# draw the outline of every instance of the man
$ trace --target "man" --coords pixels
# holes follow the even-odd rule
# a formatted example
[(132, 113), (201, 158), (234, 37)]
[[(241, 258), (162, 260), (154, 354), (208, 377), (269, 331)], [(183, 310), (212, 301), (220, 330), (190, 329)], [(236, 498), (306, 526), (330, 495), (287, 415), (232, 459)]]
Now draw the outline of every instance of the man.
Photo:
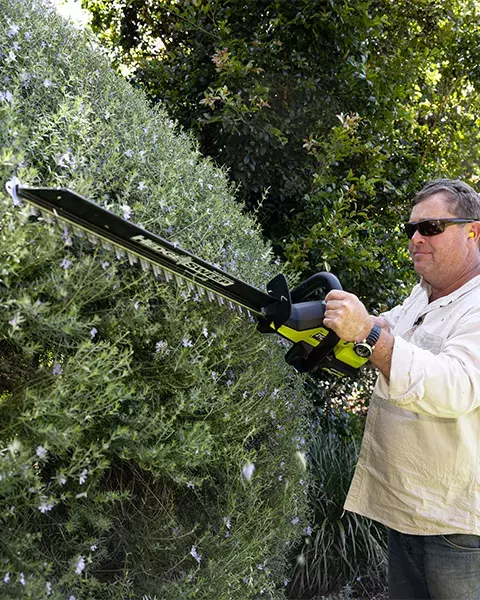
[(355, 294), (333, 290), (326, 297), (325, 325), (335, 331), (341, 339), (358, 343), (358, 353), (371, 353), (370, 361), (380, 372), (369, 408), (364, 437), (356, 470), (344, 508), (380, 522), (389, 527), (388, 578), (390, 599), (411, 599), (480, 600), (480, 276), (480, 197), (471, 187), (461, 181), (437, 180), (428, 184), (417, 194), (406, 231), (410, 239), (409, 250), (415, 270), (421, 278), (405, 302), (379, 317), (371, 316)]

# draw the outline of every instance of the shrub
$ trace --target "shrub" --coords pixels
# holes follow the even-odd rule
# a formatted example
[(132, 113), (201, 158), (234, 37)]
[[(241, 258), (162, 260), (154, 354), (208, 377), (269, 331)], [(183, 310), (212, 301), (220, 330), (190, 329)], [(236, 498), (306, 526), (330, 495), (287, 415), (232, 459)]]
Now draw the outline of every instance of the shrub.
[[(254, 332), (254, 324), (218, 306), (202, 304), (193, 292), (169, 286), (92, 245), (14, 208), (4, 193), (0, 205), (0, 441), (1, 538), (0, 543), (0, 597), (66, 599), (150, 598), (243, 599), (284, 597), (286, 556), (305, 523), (307, 480), (297, 454), (304, 449), (309, 402), (301, 395), (301, 381), (284, 364), (281, 345)], [(87, 34), (72, 30), (48, 5), (36, 0), (0, 0), (0, 180), (5, 181), (14, 173), (24, 184), (69, 187), (262, 288), (276, 270), (254, 220), (242, 213), (223, 172), (201, 157), (187, 136), (177, 130), (160, 108), (152, 109), (142, 94), (113, 74)]]

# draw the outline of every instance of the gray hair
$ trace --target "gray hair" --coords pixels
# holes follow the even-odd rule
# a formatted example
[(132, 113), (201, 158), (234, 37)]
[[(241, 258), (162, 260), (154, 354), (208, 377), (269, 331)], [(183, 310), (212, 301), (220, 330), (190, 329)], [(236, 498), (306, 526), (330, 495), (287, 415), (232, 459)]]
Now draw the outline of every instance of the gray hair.
[(444, 194), (446, 200), (450, 205), (451, 212), (459, 218), (468, 218), (480, 221), (480, 195), (468, 184), (460, 180), (436, 179), (426, 184), (415, 196), (413, 200), (413, 206), (435, 194), (440, 193)]

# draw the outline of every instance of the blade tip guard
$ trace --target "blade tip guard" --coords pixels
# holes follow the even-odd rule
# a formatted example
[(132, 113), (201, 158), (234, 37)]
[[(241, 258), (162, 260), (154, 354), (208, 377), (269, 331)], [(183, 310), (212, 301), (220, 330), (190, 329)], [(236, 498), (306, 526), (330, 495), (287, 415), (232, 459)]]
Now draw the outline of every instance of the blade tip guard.
[(10, 195), (15, 206), (22, 206), (22, 200), (18, 197), (17, 190), (20, 185), (19, 180), (15, 177), (5, 183), (5, 188), (8, 194)]

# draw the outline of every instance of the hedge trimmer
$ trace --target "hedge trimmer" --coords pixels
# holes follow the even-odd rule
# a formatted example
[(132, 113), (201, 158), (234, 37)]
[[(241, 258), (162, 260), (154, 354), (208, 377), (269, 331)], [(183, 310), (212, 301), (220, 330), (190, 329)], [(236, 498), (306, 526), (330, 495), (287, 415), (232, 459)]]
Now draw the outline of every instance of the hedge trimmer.
[(152, 270), (155, 275), (169, 281), (173, 279), (181, 286), (185, 286), (210, 300), (216, 301), (221, 305), (256, 318), (258, 322), (257, 329), (263, 333), (276, 333), (293, 343), (285, 357), (287, 362), (300, 372), (307, 372), (319, 367), (340, 376), (346, 375), (355, 376), (366, 360), (354, 352), (353, 343), (343, 341), (331, 330), (322, 325), (326, 302), (317, 300), (305, 301), (308, 297), (324, 286), (327, 290), (342, 289), (340, 282), (333, 274), (327, 272), (317, 273), (290, 291), (285, 275), (280, 274), (268, 283), (266, 293), (242, 281), (154, 234), (138, 226), (68, 189), (58, 188), (31, 188), (22, 186), (15, 179), (6, 183), (6, 188), (16, 205), (21, 205), (21, 199), (25, 200), (33, 214), (40, 214), (45, 221), (70, 227), (73, 233), (109, 250), (114, 250), (118, 258), (127, 257), (131, 265), (139, 263), (144, 270)]

